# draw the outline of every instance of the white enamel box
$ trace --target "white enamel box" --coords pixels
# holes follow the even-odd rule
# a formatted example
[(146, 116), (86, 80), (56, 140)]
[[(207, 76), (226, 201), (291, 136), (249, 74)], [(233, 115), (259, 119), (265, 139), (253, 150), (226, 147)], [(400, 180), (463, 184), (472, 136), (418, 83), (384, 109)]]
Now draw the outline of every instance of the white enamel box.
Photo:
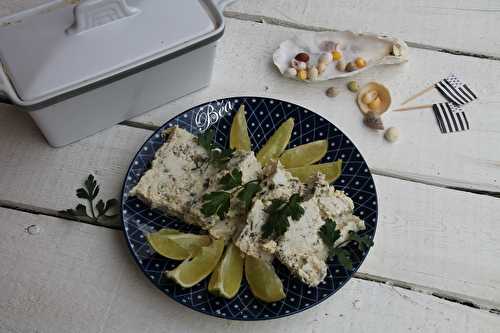
[(224, 27), (221, 11), (224, 1), (203, 0), (100, 0), (62, 1), (58, 0), (0, 19), (0, 101), (16, 105), (19, 110), (29, 112), (51, 146), (62, 146), (80, 139), (206, 86), (210, 81), (215, 54), (216, 41), (223, 35)]

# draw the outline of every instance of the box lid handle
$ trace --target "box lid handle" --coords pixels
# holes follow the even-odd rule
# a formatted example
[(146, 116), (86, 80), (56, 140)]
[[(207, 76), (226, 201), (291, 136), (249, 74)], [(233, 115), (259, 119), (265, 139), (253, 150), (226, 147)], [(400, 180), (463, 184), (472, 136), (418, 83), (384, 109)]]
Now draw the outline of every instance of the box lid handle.
[(120, 20), (140, 13), (139, 9), (128, 5), (125, 0), (80, 0), (79, 4), (74, 7), (74, 23), (65, 31), (69, 34), (79, 33), (110, 23), (115, 22)]

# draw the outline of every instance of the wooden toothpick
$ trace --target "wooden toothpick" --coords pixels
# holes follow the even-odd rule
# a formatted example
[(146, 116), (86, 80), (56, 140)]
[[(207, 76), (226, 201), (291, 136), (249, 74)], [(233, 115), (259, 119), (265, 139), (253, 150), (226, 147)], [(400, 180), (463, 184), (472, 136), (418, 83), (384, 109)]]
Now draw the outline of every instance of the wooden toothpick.
[(428, 105), (423, 105), (407, 107), (391, 110), (394, 111), (407, 111), (419, 109), (432, 108), (433, 104), (426, 104)]
[(413, 100), (421, 96), (434, 88), (435, 84), (432, 84), (432, 85), (417, 93), (406, 100), (400, 105), (404, 105)]

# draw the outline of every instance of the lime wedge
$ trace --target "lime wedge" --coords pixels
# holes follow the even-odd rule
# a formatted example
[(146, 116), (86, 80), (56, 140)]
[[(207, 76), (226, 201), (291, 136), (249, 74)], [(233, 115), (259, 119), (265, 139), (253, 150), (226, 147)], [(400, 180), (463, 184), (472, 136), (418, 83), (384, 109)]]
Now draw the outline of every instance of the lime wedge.
[(291, 149), (285, 150), (281, 156), (280, 161), (285, 168), (290, 168), (299, 167), (312, 164), (322, 159), (327, 152), (328, 140), (319, 140), (310, 143), (301, 145)]
[(250, 151), (251, 149), (251, 145), (245, 115), (245, 111), (244, 106), (242, 103), (233, 120), (230, 132), (230, 148), (239, 150)]
[(171, 228), (163, 228), (159, 230), (158, 229), (157, 233), (164, 234), (164, 235), (167, 234), (180, 234), (181, 232), (179, 230)]
[(182, 233), (174, 229), (162, 229), (156, 232), (151, 233), (146, 236), (151, 247), (159, 254), (165, 257), (176, 260), (183, 260), (190, 257), (203, 246), (206, 246), (210, 244), (210, 238), (206, 235), (199, 235), (186, 233)]
[(214, 270), (222, 255), (224, 247), (224, 240), (220, 239), (221, 240), (212, 240), (212, 244), (200, 248), (194, 256), (185, 260), (173, 270), (164, 272), (168, 278), (175, 280), (179, 285), (185, 288), (191, 287), (198, 283), (210, 274)]
[(288, 144), (291, 137), (292, 132), (294, 125), (294, 118), (290, 118), (282, 124), (274, 133), (256, 155), (257, 160), (261, 163), (262, 166), (266, 166), (272, 159), (277, 159), (283, 152)]
[(302, 182), (307, 182), (310, 177), (317, 174), (319, 172), (324, 174), (326, 181), (330, 183), (334, 181), (341, 175), (342, 165), (342, 160), (338, 160), (334, 162), (312, 165), (288, 169), (289, 172), (294, 176), (299, 178)]
[(249, 285), (250, 289), (255, 297), (265, 302), (273, 302), (278, 301), (286, 297), (283, 288), (282, 282), (275, 272), (272, 264), (266, 262), (251, 256), (246, 256), (245, 265), (245, 275)]
[(243, 257), (239, 249), (232, 243), (227, 247), (223, 257), (217, 266), (210, 279), (208, 287), (209, 292), (217, 296), (220, 296), (229, 299), (234, 297), (237, 293), (241, 284), (243, 273), (243, 266), (244, 262)]

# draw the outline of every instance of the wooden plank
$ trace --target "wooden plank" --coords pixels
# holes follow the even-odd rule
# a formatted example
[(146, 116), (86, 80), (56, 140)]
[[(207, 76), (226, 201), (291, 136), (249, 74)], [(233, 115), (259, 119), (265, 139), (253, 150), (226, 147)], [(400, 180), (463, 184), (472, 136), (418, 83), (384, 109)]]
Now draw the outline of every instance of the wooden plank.
[(127, 168), (135, 153), (150, 134), (150, 131), (118, 125), (78, 142), (62, 148), (53, 148), (49, 146), (27, 113), (14, 111), (11, 107), (3, 106), (0, 110), (0, 151), (2, 155), (0, 162), (0, 189), (1, 187), (0, 201), (18, 203), (46, 209), (62, 209), (73, 208), (77, 202), (75, 191), (81, 184), (90, 172), (106, 185), (101, 187), (100, 195), (106, 199), (114, 197), (118, 197)]
[[(386, 66), (375, 68), (356, 77), (360, 85), (374, 80), (384, 83), (391, 89), (394, 107), (416, 92), (454, 71), (476, 91), (481, 98), (465, 107), (471, 126), (471, 131), (444, 135), (440, 133), (432, 110), (387, 113), (384, 117), (385, 126), (397, 126), (401, 132), (401, 139), (395, 144), (386, 143), (381, 134), (368, 129), (362, 124), (362, 117), (354, 101), (354, 95), (345, 88), (346, 80), (306, 84), (282, 78), (271, 62), (271, 55), (280, 42), (302, 31), (270, 25), (227, 19), (225, 34), (219, 46), (212, 82), (208, 88), (177, 100), (135, 119), (143, 122), (160, 125), (183, 110), (208, 100), (230, 96), (251, 95), (264, 96), (287, 100), (307, 107), (327, 118), (341, 128), (361, 150), (371, 168), (382, 174), (386, 174), (442, 185), (500, 192), (500, 149), (494, 149), (500, 141), (500, 121), (498, 89), (495, 83), (500, 81), (500, 62), (446, 54), (427, 50), (411, 49), (411, 61), (404, 65)], [(445, 100), (435, 91), (416, 100), (414, 105)], [(342, 93), (334, 99), (326, 97), (324, 91), (331, 85), (338, 87)]]
[(500, 23), (500, 3), (487, 0), (466, 1), (444, 0), (437, 3), (431, 0), (409, 1), (394, 1), (388, 0), (376, 1), (362, 0), (358, 1), (338, 0), (334, 1), (314, 0), (279, 0), (275, 1), (257, 0), (250, 1), (237, 1), (226, 8), (226, 14), (233, 17), (257, 19), (261, 17), (265, 20), (271, 21), (275, 19), (297, 24), (313, 27), (320, 27), (329, 29), (376, 32), (398, 36), (412, 42), (438, 48), (445, 48), (500, 57), (500, 45), (495, 35), (491, 33)]
[[(374, 250), (363, 265), (360, 272), (404, 281), (466, 296), (486, 304), (493, 303), (500, 307), (500, 291), (497, 287), (500, 276), (500, 267), (496, 264), (500, 255), (500, 225), (496, 222), (500, 205), (500, 199), (445, 189), (375, 175), (380, 204), (380, 217)], [(95, 174), (101, 186), (103, 198), (118, 197), (124, 175), (129, 162), (139, 146), (151, 132), (144, 130), (122, 126), (116, 126), (97, 135), (69, 146), (57, 149), (49, 148), (30, 120), (22, 113), (4, 111), (0, 124), (11, 124), (0, 129), (0, 150), (6, 158), (0, 159), (0, 202), (21, 203), (36, 210), (57, 210), (74, 207), (77, 202), (74, 192), (89, 172)]]
[(48, 4), (52, 0), (2, 0), (0, 3), (0, 17), (8, 16), (13, 15), (19, 12), (42, 5)]
[[(75, 222), (0, 208), (0, 261), (2, 268), (0, 272), (0, 332), (139, 332), (252, 332), (257, 330), (263, 332), (323, 332), (334, 327), (340, 331), (371, 332), (410, 331), (496, 332), (500, 321), (500, 316), (447, 301), (428, 295), (373, 282), (354, 279), (332, 298), (312, 309), (291, 317), (265, 322), (234, 322), (221, 320), (200, 314), (175, 303), (152, 285), (136, 267), (126, 248), (121, 232)], [(28, 234), (25, 228), (35, 224), (41, 231), (37, 234)]]
[(411, 282), (438, 289), (470, 296), (479, 299), (478, 303), (488, 304), (493, 308), (500, 308), (500, 268), (497, 261), (500, 256), (500, 241), (498, 215), (500, 208), (500, 199), (488, 196), (474, 194), (408, 182), (392, 178), (378, 176), (374, 177), (377, 190), (379, 207), (379, 221), (375, 238), (375, 246), (360, 270), (360, 272), (388, 277), (393, 279)]

